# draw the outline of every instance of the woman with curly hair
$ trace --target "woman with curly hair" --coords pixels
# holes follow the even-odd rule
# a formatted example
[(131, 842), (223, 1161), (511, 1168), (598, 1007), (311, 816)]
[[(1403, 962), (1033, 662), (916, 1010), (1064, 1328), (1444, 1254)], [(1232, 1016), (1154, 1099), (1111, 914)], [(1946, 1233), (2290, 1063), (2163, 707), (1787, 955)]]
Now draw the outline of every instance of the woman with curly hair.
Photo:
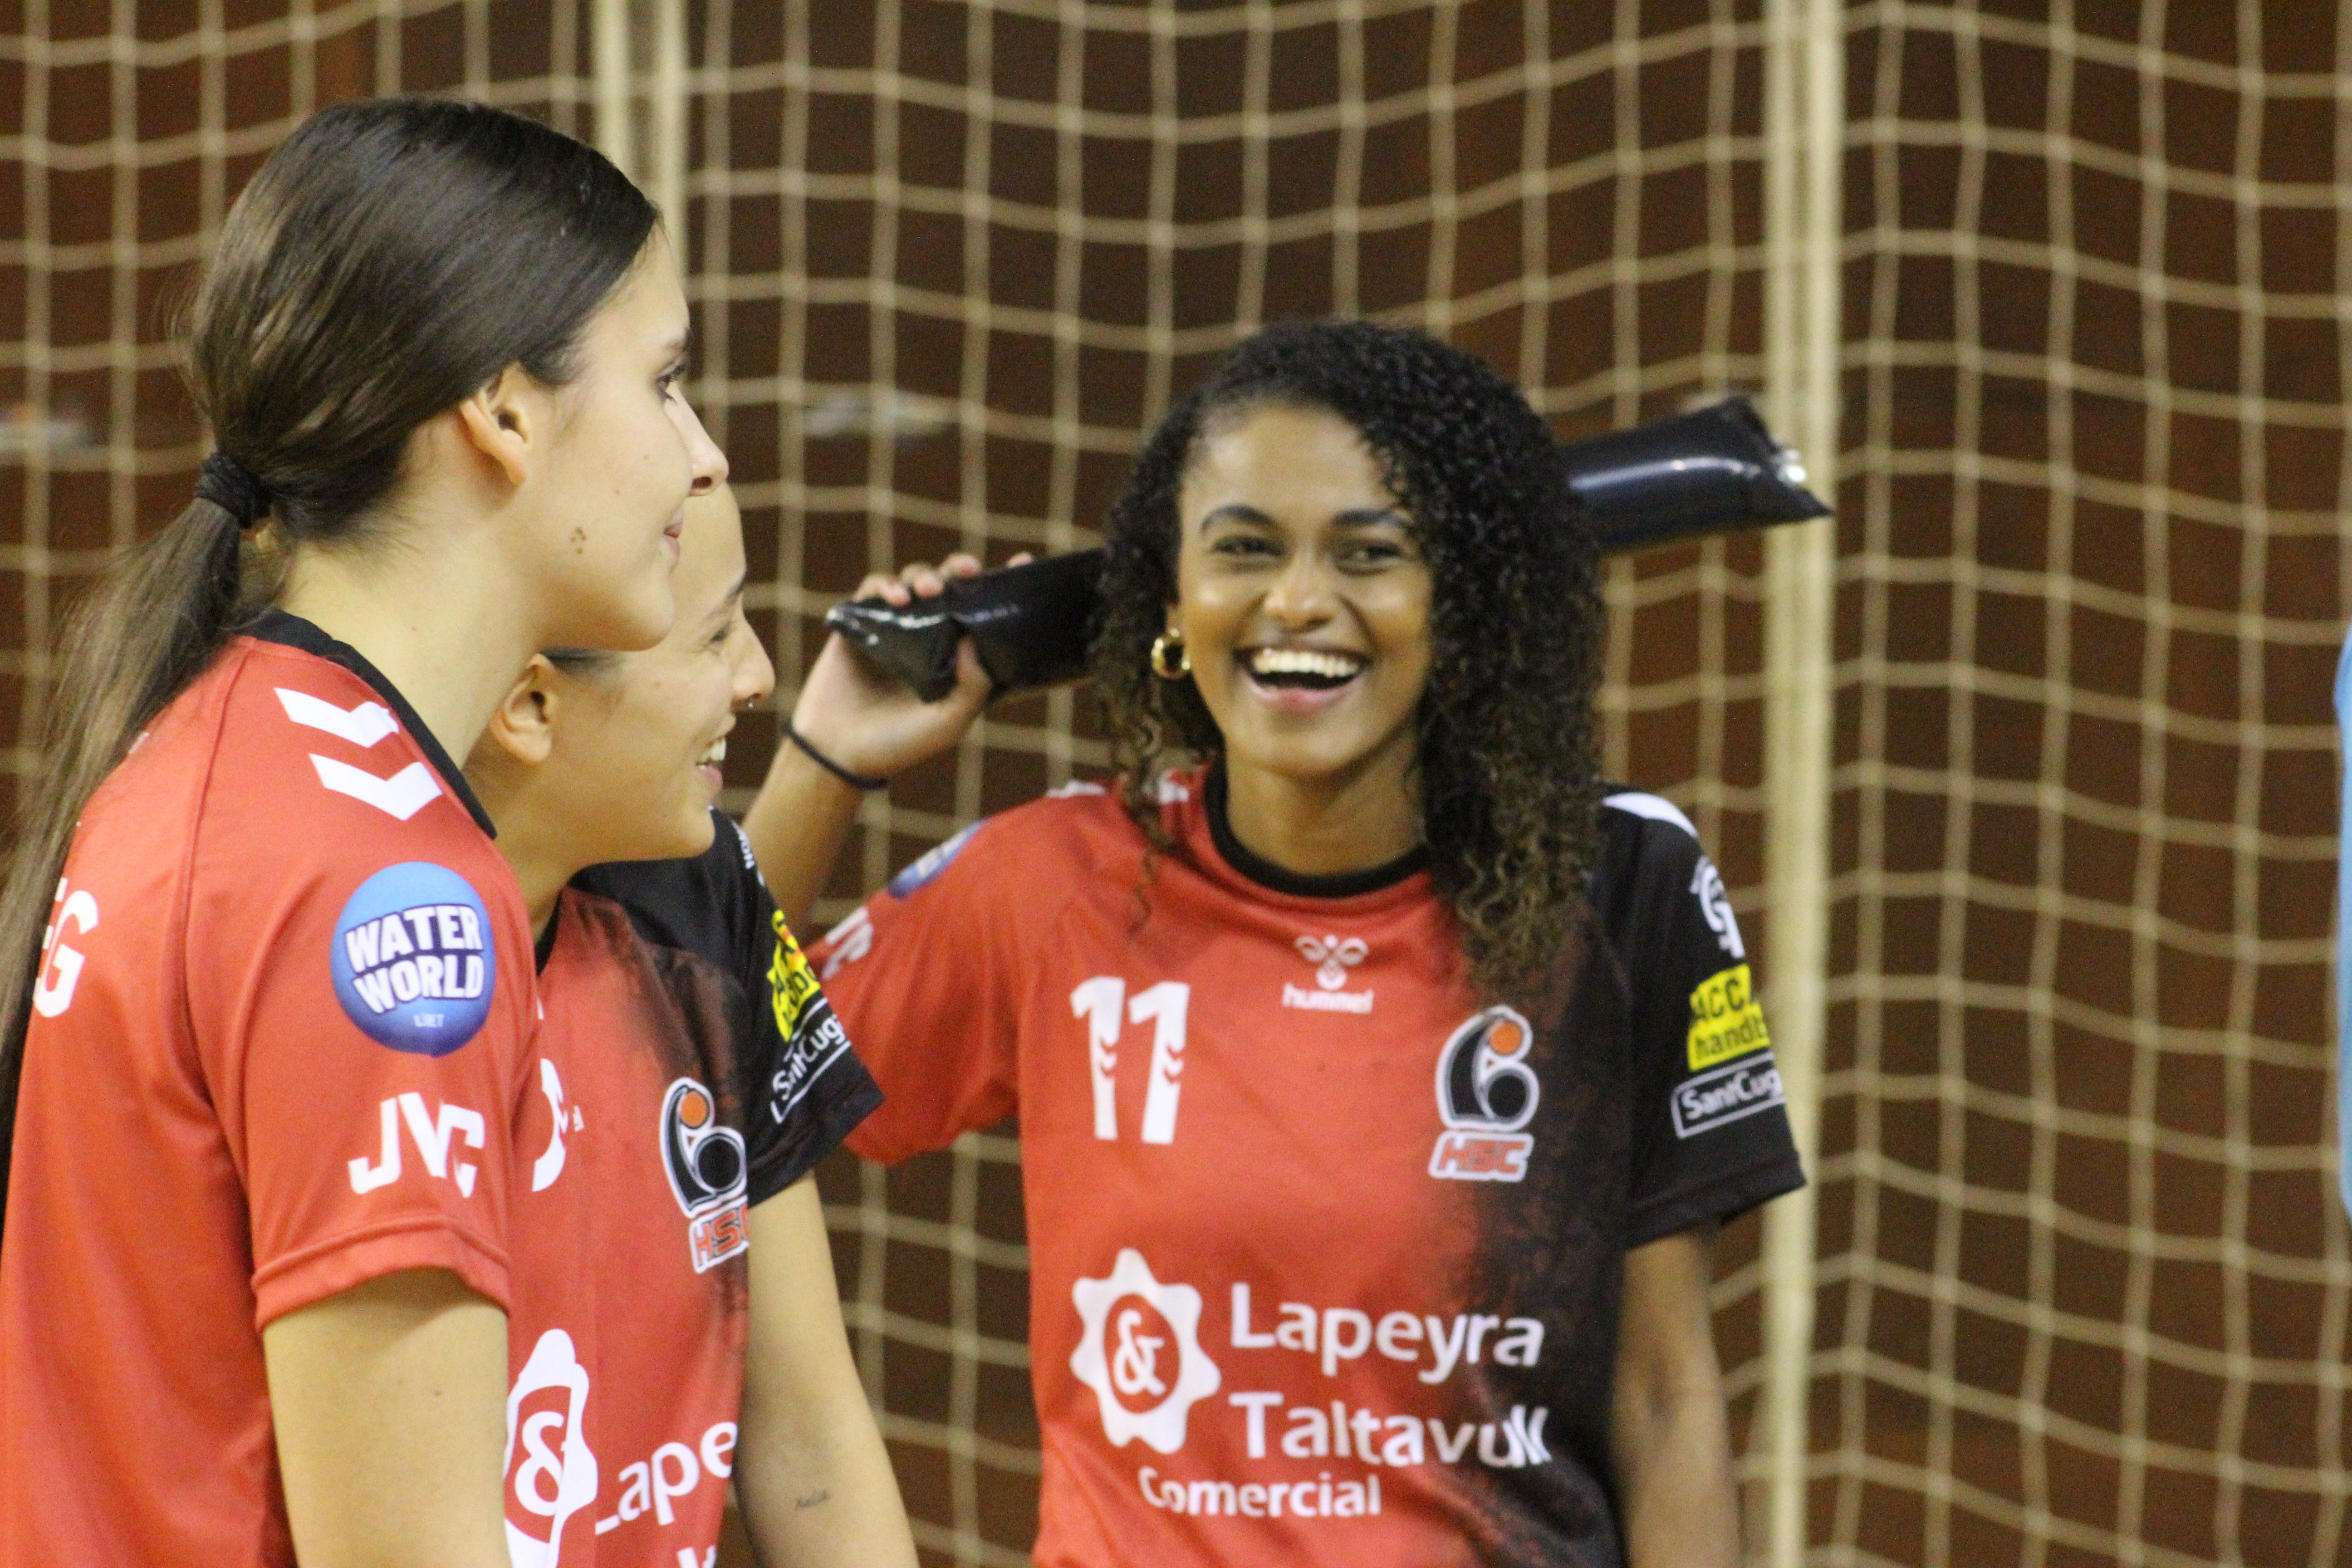
[[(887, 1101), (850, 1142), (868, 1157), (896, 1160), (1018, 1112), (1032, 1259), (1031, 1364), (1044, 1439), (1040, 1563), (1736, 1563), (1739, 1534), (1707, 1296), (1715, 1226), (1801, 1183), (1731, 910), (1685, 819), (1659, 797), (1611, 790), (1599, 780), (1592, 713), (1601, 626), (1594, 553), (1545, 426), (1514, 388), (1473, 357), (1407, 330), (1329, 323), (1273, 328), (1244, 342), (1160, 425), (1113, 510), (1094, 676), (1121, 773), (979, 823), (911, 866), (812, 952)], [(813, 668), (777, 764), (746, 826), (782, 906), (804, 911), (825, 876), (862, 784), (948, 744), (986, 698), (970, 652), (956, 695), (926, 710), (835, 646)], [(897, 599), (938, 590), (936, 571), (866, 584)]]

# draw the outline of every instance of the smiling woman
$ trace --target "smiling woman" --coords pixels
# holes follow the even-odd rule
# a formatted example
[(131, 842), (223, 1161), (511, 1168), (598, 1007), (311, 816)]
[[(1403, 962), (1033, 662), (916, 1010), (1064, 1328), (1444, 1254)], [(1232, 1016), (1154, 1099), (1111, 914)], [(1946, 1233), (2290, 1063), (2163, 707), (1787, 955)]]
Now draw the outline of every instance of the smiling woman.
[[(1600, 616), (1590, 543), (1545, 427), (1516, 390), (1475, 358), (1409, 331), (1332, 322), (1273, 329), (1244, 343), (1154, 433), (1112, 513), (1094, 678), (1125, 772), (974, 825), (869, 900), (812, 952), (887, 1100), (848, 1140), (865, 1156), (893, 1161), (1018, 1112), (1031, 1250), (1033, 1375), (1045, 1441), (1036, 1560), (1053, 1565), (1531, 1562), (1728, 1568), (1739, 1543), (1706, 1288), (1715, 1224), (1801, 1184), (1738, 930), (1687, 821), (1666, 801), (1600, 784), (1591, 711)], [(929, 709), (867, 672), (837, 639), (810, 670), (793, 729), (844, 773), (886, 773), (954, 739), (987, 690), (969, 649), (957, 692)], [(815, 760), (782, 752), (745, 826), (784, 908), (803, 909), (826, 871), (856, 795)], [(937, 571), (865, 586), (898, 599), (940, 591)], [(1742, 1014), (1693, 1028), (1696, 997)]]
[(1223, 416), (1203, 437), (1181, 487), (1179, 510), (1186, 523), (1178, 552), (1178, 595), (1154, 652), (1160, 671), (1173, 647), (1231, 756), (1251, 759), (1245, 767), (1228, 767), (1231, 818), (1237, 839), (1256, 852), (1308, 874), (1354, 870), (1406, 854), (1421, 840), (1410, 775), (1418, 741), (1413, 718), (1429, 679), (1432, 574), (1409, 519), (1395, 504), (1376, 461), (1353, 426), (1323, 409), (1271, 405)]
[[(1282, 842), (1275, 860), (1299, 871), (1361, 868), (1367, 853), (1427, 843), (1433, 877), (1463, 925), (1465, 950), (1487, 986), (1524, 984), (1558, 956), (1593, 847), (1600, 793), (1592, 715), (1601, 621), (1593, 545), (1563, 476), (1550, 433), (1515, 389), (1472, 359), (1417, 335), (1354, 323), (1273, 329), (1250, 341), (1167, 416), (1142, 451), (1111, 518), (1104, 591), (1105, 620), (1093, 663), (1132, 814), (1148, 827), (1158, 811), (1148, 789), (1171, 751), (1224, 757), (1238, 841), (1249, 848)], [(1203, 615), (1202, 636), (1256, 637), (1275, 648), (1310, 623), (1327, 637), (1382, 637), (1361, 695), (1277, 746), (1264, 701), (1235, 702), (1232, 641), (1214, 643), (1186, 681), (1157, 678), (1148, 648)], [(1230, 635), (1214, 617), (1239, 584), (1256, 622)], [(1318, 527), (1331, 537), (1277, 576), (1265, 563), (1301, 554), (1280, 544)], [(1215, 510), (1246, 493), (1267, 521), (1244, 524)]]
[(912, 1541), (844, 1332), (821, 1213), (808, 1172), (876, 1102), (876, 1092), (760, 880), (736, 827), (715, 809), (725, 743), (740, 710), (769, 694), (774, 672), (742, 612), (745, 564), (739, 510), (725, 488), (687, 506), (670, 635), (653, 648), (622, 655), (559, 649), (536, 657), (502, 701), (467, 767), (530, 908), (541, 963), (540, 1100), (523, 1113), (521, 1141), (540, 1152), (517, 1203), (512, 1406), (540, 1441), (509, 1446), (506, 1512), (519, 1563), (593, 1552), (640, 1561), (708, 1560), (732, 1479), (764, 1562), (803, 1564), (911, 1565)]

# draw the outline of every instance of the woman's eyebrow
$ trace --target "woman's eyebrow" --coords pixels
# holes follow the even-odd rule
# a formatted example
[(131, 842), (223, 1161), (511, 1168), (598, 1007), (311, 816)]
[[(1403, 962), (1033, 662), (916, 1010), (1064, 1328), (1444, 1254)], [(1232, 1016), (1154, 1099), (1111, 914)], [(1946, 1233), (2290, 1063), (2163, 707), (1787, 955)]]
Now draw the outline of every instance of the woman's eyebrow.
[(730, 589), (707, 618), (706, 625), (731, 618), (745, 593), (748, 581), (748, 571), (737, 578)]
[(1233, 521), (1268, 527), (1277, 526), (1273, 518), (1244, 502), (1230, 502), (1212, 509), (1201, 520), (1200, 528), (1202, 532), (1218, 521)]
[(1402, 513), (1392, 508), (1352, 509), (1340, 512), (1333, 520), (1334, 526), (1354, 528), (1391, 525), (1407, 528), (1408, 521)]

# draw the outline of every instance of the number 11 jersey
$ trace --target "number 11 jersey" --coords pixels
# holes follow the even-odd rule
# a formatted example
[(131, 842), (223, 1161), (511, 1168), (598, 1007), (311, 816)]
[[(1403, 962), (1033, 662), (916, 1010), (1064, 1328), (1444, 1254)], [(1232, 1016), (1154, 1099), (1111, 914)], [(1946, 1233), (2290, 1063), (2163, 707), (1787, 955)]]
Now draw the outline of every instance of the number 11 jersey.
[(1767, 1037), (1727, 899), (1686, 821), (1654, 795), (1612, 796), (1574, 952), (1541, 997), (1492, 998), (1472, 987), (1452, 910), (1415, 863), (1351, 878), (1298, 879), (1255, 859), (1224, 828), (1220, 776), (1194, 772), (1160, 786), (1171, 847), (1155, 853), (1113, 798), (1087, 784), (975, 826), (912, 865), (811, 954), (887, 1099), (849, 1142), (866, 1156), (893, 1161), (1018, 1112), (1030, 1242), (1033, 1376), (1043, 1436), (1040, 1564), (1619, 1563), (1606, 1461), (1618, 1309), (1627, 1249), (1737, 1213), (1801, 1184)]

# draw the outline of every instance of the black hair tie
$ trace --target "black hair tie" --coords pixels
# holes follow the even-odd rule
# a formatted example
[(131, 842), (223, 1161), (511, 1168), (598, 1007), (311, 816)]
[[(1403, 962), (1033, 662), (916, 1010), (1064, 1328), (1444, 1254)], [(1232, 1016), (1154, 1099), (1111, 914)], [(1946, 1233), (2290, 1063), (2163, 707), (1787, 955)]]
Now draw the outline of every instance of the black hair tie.
[(250, 530), (269, 509), (268, 493), (257, 478), (236, 459), (216, 449), (204, 460), (194, 489), (194, 496), (221, 508), (235, 519), (240, 530)]

